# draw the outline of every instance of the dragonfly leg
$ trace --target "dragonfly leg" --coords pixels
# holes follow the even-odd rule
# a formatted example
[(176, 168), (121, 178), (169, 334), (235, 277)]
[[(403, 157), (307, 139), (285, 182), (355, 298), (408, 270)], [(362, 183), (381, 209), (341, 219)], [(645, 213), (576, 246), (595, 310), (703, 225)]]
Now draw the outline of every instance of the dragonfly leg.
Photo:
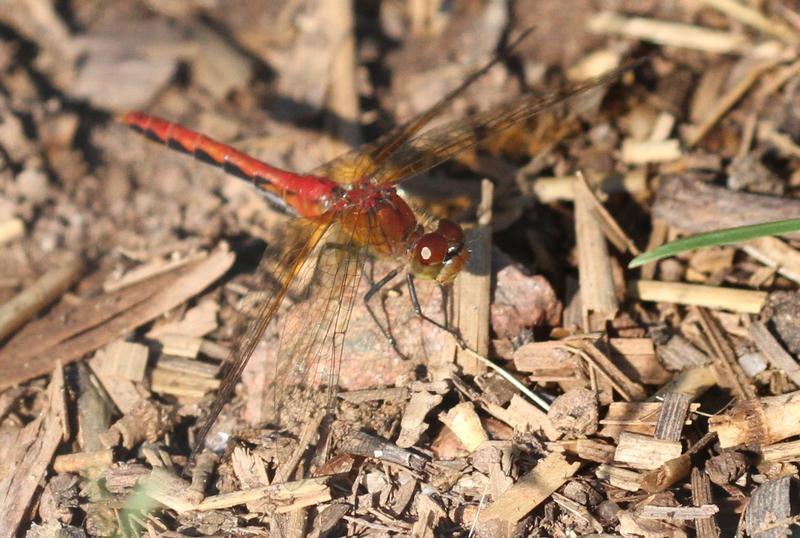
[(423, 312), (417, 296), (413, 275), (409, 272), (407, 275), (407, 285), (412, 305), (417, 316), (421, 319), (452, 335), (455, 339), (459, 346), (465, 349), (469, 347), (457, 330), (452, 328), (433, 319), (428, 316)]
[(374, 310), (370, 304), (371, 298), (399, 274), (399, 269), (395, 268), (378, 281), (373, 283), (371, 287), (366, 293), (363, 300), (366, 308), (373, 320), (380, 330), (382, 334), (400, 357), (405, 358), (404, 354), (398, 348), (396, 340), (392, 335), (388, 327), (384, 327)]

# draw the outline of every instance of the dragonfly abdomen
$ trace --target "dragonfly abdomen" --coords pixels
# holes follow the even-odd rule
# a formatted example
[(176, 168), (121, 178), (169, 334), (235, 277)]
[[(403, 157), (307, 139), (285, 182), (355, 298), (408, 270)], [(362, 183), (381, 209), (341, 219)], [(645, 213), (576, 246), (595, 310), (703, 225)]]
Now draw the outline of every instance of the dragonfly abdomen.
[(313, 176), (297, 174), (277, 168), (249, 156), (230, 146), (214, 140), (179, 124), (140, 112), (128, 112), (122, 118), (123, 123), (154, 141), (180, 152), (188, 154), (203, 162), (219, 167), (229, 174), (249, 182), (268, 196), (274, 204), (281, 200), (299, 215), (307, 217), (317, 216), (326, 211), (333, 192), (338, 188), (336, 184), (324, 178)]

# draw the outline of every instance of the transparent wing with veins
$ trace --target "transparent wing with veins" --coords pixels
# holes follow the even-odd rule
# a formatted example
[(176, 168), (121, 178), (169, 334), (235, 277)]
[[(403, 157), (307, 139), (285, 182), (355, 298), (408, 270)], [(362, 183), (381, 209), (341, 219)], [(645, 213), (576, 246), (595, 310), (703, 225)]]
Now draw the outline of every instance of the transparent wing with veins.
[[(206, 437), (222, 409), (231, 396), (240, 377), (252, 354), (278, 310), (288, 290), (297, 277), (302, 274), (311, 255), (319, 249), (324, 238), (330, 233), (331, 223), (330, 219), (295, 219), (290, 222), (286, 239), (280, 247), (279, 263), (273, 267), (269, 279), (265, 278), (260, 290), (265, 298), (248, 317), (242, 314), (239, 330), (240, 334), (225, 366), (225, 372), (220, 389), (196, 437), (191, 459), (202, 449)], [(260, 271), (267, 271), (268, 260), (274, 259), (274, 249), (270, 248), (265, 253), (260, 266)]]
[(406, 123), (392, 130), (371, 143), (365, 144), (314, 169), (310, 174), (329, 178), (341, 184), (349, 184), (366, 177), (372, 177), (374, 173), (382, 167), (387, 159), (447, 108), (453, 101), (478, 79), (484, 75), (503, 58), (505, 53), (516, 47), (533, 29), (529, 29), (508, 46), (503, 54), (497, 54), (485, 65), (465, 78), (460, 85), (449, 92), (429, 108)]
[[(256, 308), (241, 324), (242, 335), (233, 353), (221, 387), (197, 437), (195, 451), (199, 450), (214, 421), (231, 395), (253, 351), (277, 312), (281, 302), (290, 290), (294, 302), (278, 320), (280, 339), (272, 389), (276, 406), (274, 417), (277, 422), (284, 422), (285, 417), (298, 413), (302, 419), (319, 399), (311, 397), (311, 392), (325, 391), (327, 407), (332, 406), (340, 372), (344, 337), (356, 299), (361, 272), (370, 242), (378, 238), (371, 236), (381, 231), (375, 225), (366, 231), (348, 223), (358, 220), (343, 218), (341, 213), (330, 213), (315, 222), (310, 219), (295, 219), (291, 221), (292, 233), (277, 269), (269, 270), (268, 264), (273, 252), (267, 251), (259, 271), (264, 273), (264, 282), (256, 292), (267, 297), (267, 301)], [(291, 409), (292, 402), (301, 402)]]
[(371, 180), (377, 184), (393, 184), (432, 168), (464, 151), (520, 122), (524, 121), (569, 99), (595, 88), (617, 80), (624, 73), (640, 62), (634, 61), (597, 78), (570, 86), (561, 91), (543, 96), (526, 95), (499, 105), (483, 112), (439, 125), (405, 142), (384, 158), (379, 167), (370, 174)]
[[(403, 125), (396, 128), (372, 143), (363, 145), (328, 162), (313, 170), (310, 174), (328, 178), (340, 184), (350, 184), (369, 177), (376, 184), (394, 184), (436, 166), (484, 140), (578, 95), (592, 89), (612, 82), (644, 61), (646, 57), (628, 63), (603, 75), (571, 86), (549, 95), (525, 95), (469, 117), (452, 121), (419, 134), (429, 123), (443, 112), (452, 102), (502, 58), (502, 54), (497, 54), (490, 62), (467, 77), (462, 83), (439, 100), (430, 108)], [(511, 43), (506, 51), (512, 49), (528, 35), (530, 30)]]

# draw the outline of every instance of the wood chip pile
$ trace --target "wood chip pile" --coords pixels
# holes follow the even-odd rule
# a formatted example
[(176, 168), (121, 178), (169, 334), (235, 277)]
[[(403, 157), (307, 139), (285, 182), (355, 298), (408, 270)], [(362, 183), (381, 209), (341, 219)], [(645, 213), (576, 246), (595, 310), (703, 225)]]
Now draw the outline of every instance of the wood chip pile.
[[(0, 0), (0, 536), (577, 536), (784, 536), (797, 525), (800, 448), (800, 236), (774, 237), (693, 252), (630, 271), (631, 257), (686, 234), (800, 216), (800, 6), (799, 2), (542, 0), (441, 2), (150, 0), (95, 1)], [(472, 263), (445, 295), (435, 286), (418, 286), (424, 313), (457, 327), (470, 349), (461, 349), (450, 334), (416, 317), (401, 279), (381, 291), (379, 309), (395, 340), (398, 354), (357, 300), (344, 348), (335, 420), (323, 416), (325, 390), (298, 398), (289, 428), (271, 422), (279, 331), (270, 327), (207, 441), (209, 447), (188, 466), (194, 437), (219, 385), (240, 314), (260, 300), (254, 274), (264, 247), (280, 241), (288, 219), (247, 185), (205, 165), (152, 144), (114, 120), (135, 108), (170, 118), (287, 170), (306, 171), (422, 112), (529, 26), (534, 32), (451, 107), (454, 118), (528, 92), (547, 93), (644, 55), (650, 58), (616, 82), (569, 101), (402, 185), (404, 195), (425, 214), (454, 219), (467, 227)], [(365, 273), (376, 281), (394, 268), (394, 261), (368, 260)]]

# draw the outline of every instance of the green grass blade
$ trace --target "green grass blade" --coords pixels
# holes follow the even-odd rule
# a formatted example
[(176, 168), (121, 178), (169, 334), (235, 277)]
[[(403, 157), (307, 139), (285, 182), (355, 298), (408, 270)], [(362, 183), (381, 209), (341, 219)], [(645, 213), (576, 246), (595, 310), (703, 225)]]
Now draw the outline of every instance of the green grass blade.
[(684, 238), (665, 244), (651, 251), (642, 254), (636, 257), (629, 263), (628, 267), (633, 268), (690, 250), (707, 247), (743, 242), (765, 236), (779, 235), (794, 232), (800, 232), (800, 219), (790, 219), (785, 220), (731, 228), (699, 234)]

